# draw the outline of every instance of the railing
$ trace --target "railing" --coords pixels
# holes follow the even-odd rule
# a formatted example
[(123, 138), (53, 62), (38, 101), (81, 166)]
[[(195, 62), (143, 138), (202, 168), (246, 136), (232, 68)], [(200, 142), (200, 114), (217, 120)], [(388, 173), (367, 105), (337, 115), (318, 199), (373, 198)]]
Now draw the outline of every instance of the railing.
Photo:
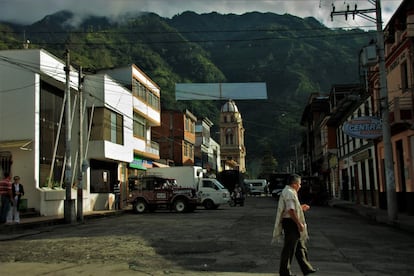
[(414, 116), (413, 107), (413, 99), (412, 94), (409, 92), (404, 95), (400, 97), (396, 97), (391, 100), (389, 105), (390, 119), (390, 123), (394, 124), (396, 123), (409, 122), (413, 123), (413, 114)]
[(159, 144), (155, 142), (151, 141), (152, 142), (147, 143), (146, 148), (146, 152), (149, 153), (156, 155), (159, 155)]

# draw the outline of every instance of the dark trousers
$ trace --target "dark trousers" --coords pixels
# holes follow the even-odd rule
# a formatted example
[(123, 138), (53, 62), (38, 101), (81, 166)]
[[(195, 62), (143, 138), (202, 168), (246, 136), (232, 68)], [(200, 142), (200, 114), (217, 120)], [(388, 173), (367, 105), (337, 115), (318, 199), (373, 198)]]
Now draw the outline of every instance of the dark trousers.
[(279, 272), (280, 276), (286, 276), (291, 275), (291, 265), (294, 255), (303, 273), (306, 274), (313, 269), (313, 268), (308, 259), (308, 255), (306, 246), (305, 241), (300, 240), (300, 234), (297, 226), (295, 222), (291, 219), (286, 219), (286, 218), (282, 220), (282, 225), (284, 232), (284, 243), (281, 255)]
[(120, 194), (115, 194), (115, 198), (114, 207), (115, 210), (119, 210), (121, 209), (120, 204), (121, 203), (120, 200)]
[(1, 198), (0, 216), (0, 223), (5, 223), (7, 219), (7, 215), (9, 210), (11, 206), (11, 202), (9, 196), (7, 195), (2, 195)]

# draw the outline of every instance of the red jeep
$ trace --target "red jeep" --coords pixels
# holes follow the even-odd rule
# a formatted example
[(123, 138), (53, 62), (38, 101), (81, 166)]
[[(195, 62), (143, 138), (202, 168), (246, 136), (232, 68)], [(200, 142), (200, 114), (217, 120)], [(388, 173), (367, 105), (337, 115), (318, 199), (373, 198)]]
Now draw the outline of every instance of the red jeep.
[(161, 208), (172, 210), (181, 213), (194, 211), (198, 203), (199, 199), (196, 194), (196, 190), (189, 188), (180, 188), (176, 186), (176, 182), (174, 179), (170, 179), (154, 176), (145, 176), (141, 177), (135, 177), (129, 178), (129, 194), (128, 203), (132, 204), (134, 212), (139, 213), (143, 213), (147, 211), (154, 211)]

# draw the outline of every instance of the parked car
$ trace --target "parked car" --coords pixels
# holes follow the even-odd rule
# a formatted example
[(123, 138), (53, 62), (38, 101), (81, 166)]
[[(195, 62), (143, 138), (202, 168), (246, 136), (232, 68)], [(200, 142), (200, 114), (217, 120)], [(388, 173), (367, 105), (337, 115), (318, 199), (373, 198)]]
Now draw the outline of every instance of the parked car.
[(267, 192), (267, 180), (265, 179), (244, 179), (244, 183), (250, 187), (249, 192), (249, 194), (253, 195), (257, 195), (266, 194)]
[(149, 176), (144, 176), (142, 177), (129, 179), (129, 192), (128, 203), (132, 204), (134, 213), (143, 213), (147, 211), (154, 211), (161, 208), (169, 210), (174, 210), (180, 213), (187, 212), (191, 212), (195, 210), (199, 200), (195, 190), (191, 188), (183, 188), (177, 187), (175, 179), (169, 179), (161, 177)]

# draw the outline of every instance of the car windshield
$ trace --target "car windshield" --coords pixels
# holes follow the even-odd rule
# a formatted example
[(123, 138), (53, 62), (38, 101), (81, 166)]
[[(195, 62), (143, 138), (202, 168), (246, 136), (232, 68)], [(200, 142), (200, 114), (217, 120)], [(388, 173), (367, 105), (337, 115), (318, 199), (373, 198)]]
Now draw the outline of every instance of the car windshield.
[(225, 187), (218, 181), (214, 179), (213, 178), (213, 182), (221, 189), (225, 189)]

